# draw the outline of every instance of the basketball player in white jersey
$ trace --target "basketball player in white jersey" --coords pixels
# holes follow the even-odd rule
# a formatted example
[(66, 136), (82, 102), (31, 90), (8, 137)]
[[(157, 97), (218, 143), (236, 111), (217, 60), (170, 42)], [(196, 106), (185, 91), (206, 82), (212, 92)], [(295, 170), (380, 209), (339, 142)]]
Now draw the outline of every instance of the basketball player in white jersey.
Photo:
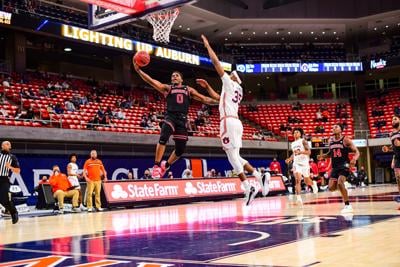
[(81, 204), (80, 209), (83, 210), (87, 210), (87, 209), (82, 203), (82, 197), (81, 188), (80, 184), (79, 179), (81, 176), (78, 172), (79, 168), (77, 164), (76, 165), (77, 159), (77, 155), (75, 154), (71, 154), (69, 157), (70, 164), (69, 162), (67, 166), (67, 171), (68, 179), (74, 189), (78, 190), (79, 192), (79, 201)]
[(202, 35), (203, 42), (208, 52), (210, 58), (218, 74), (221, 78), (223, 83), (221, 95), (217, 94), (205, 80), (197, 79), (198, 84), (207, 89), (208, 92), (211, 97), (219, 101), (220, 125), (220, 138), (224, 149), (230, 163), (239, 177), (245, 190), (246, 201), (246, 205), (249, 205), (257, 193), (254, 187), (250, 185), (246, 178), (244, 170), (255, 176), (260, 183), (263, 195), (266, 196), (269, 191), (269, 176), (263, 181), (261, 174), (244, 159), (240, 155), (240, 149), (242, 145), (243, 126), (238, 116), (239, 105), (243, 95), (243, 90), (240, 85), (241, 81), (238, 74), (234, 71), (229, 75), (225, 72), (217, 56), (211, 47), (206, 37)]
[(318, 193), (318, 188), (317, 183), (310, 178), (310, 173), (309, 156), (311, 155), (311, 151), (309, 147), (308, 143), (303, 137), (304, 133), (301, 128), (294, 128), (293, 131), (294, 140), (291, 144), (291, 149), (293, 152), (292, 154), (286, 161), (287, 164), (293, 162), (293, 173), (296, 182), (295, 191), (297, 199), (296, 198), (296, 203), (302, 205), (301, 190), (301, 182), (303, 177), (306, 184), (312, 187), (314, 193)]

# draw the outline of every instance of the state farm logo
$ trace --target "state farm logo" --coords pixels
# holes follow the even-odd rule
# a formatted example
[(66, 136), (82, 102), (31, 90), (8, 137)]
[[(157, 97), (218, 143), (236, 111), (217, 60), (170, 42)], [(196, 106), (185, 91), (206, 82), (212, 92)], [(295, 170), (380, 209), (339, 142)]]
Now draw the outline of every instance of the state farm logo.
[(113, 190), (111, 194), (112, 198), (116, 199), (120, 199), (120, 198), (124, 199), (128, 198), (128, 193), (125, 191), (123, 189), (120, 184), (119, 186), (118, 184), (113, 186)]
[(188, 195), (197, 194), (198, 190), (197, 192), (197, 188), (195, 188), (191, 182), (186, 182), (185, 191), (186, 194)]

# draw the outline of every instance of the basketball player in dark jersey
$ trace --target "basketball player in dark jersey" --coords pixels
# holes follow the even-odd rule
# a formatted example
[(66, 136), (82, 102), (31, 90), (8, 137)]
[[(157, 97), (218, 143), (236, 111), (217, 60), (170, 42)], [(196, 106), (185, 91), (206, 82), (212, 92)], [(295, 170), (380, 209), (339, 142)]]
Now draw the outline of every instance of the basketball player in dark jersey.
[[(330, 191), (334, 191), (338, 189), (341, 193), (345, 206), (342, 210), (343, 213), (349, 212), (353, 211), (352, 207), (349, 202), (348, 194), (347, 190), (345, 186), (345, 182), (350, 173), (350, 168), (355, 166), (358, 159), (360, 155), (359, 151), (350, 138), (342, 135), (343, 126), (339, 124), (335, 124), (333, 127), (333, 134), (334, 136), (330, 138), (329, 143), (329, 152), (319, 157), (326, 158), (330, 157), (332, 162), (332, 169), (330, 177), (328, 186)], [(349, 159), (349, 153), (354, 152), (355, 154), (351, 162)]]
[[(392, 123), (393, 131), (390, 136), (391, 142), (392, 143), (390, 147), (388, 146), (383, 146), (381, 151), (386, 152), (393, 151), (394, 155), (391, 163), (391, 167), (394, 171), (398, 187), (399, 192), (400, 194), (400, 116), (399, 114), (395, 114), (392, 119)], [(394, 198), (396, 202), (400, 202), (400, 195)], [(400, 210), (400, 206), (398, 209)]]
[[(161, 128), (160, 138), (156, 148), (155, 163), (152, 173), (153, 178), (162, 178), (171, 165), (181, 157), (185, 150), (188, 138), (187, 125), (187, 116), (189, 111), (190, 101), (192, 99), (196, 100), (208, 105), (216, 105), (220, 102), (209, 97), (207, 97), (199, 93), (193, 88), (183, 84), (183, 76), (179, 71), (174, 71), (171, 76), (171, 84), (164, 84), (152, 78), (140, 69), (138, 65), (134, 64), (134, 68), (141, 78), (164, 96), (167, 102), (167, 110), (165, 118)], [(166, 145), (171, 135), (172, 135), (175, 142), (175, 149), (170, 156), (167, 161), (161, 161), (165, 151)]]

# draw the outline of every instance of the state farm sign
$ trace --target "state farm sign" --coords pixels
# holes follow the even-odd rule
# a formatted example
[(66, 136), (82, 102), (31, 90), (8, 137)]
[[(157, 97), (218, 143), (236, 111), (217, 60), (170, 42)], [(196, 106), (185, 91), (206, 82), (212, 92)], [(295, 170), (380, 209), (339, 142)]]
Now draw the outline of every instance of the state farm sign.
[[(238, 178), (223, 178), (221, 179), (197, 179), (167, 180), (129, 181), (125, 180), (121, 181), (108, 181), (103, 184), (103, 187), (108, 203), (128, 202), (172, 199), (180, 199), (197, 197), (220, 196), (240, 194), (244, 192), (240, 181)], [(271, 177), (270, 186), (270, 191), (277, 191), (286, 190), (281, 178), (278, 176), (276, 177)], [(257, 190), (262, 190), (254, 178), (249, 178), (250, 183), (254, 185)]]

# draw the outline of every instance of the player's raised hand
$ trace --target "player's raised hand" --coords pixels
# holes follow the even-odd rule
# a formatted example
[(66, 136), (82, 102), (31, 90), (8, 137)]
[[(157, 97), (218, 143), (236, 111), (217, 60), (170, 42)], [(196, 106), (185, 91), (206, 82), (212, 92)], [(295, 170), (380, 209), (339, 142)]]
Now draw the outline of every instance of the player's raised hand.
[(141, 69), (140, 68), (134, 61), (133, 65), (136, 72), (137, 72)]
[(201, 35), (201, 37), (203, 41), (203, 42), (206, 47), (210, 45), (209, 44), (207, 37), (205, 35)]
[(292, 158), (287, 158), (285, 161), (286, 164), (290, 164), (292, 160), (290, 159)]
[(209, 85), (207, 81), (203, 79), (196, 79), (196, 83), (202, 87), (205, 88), (207, 88)]

